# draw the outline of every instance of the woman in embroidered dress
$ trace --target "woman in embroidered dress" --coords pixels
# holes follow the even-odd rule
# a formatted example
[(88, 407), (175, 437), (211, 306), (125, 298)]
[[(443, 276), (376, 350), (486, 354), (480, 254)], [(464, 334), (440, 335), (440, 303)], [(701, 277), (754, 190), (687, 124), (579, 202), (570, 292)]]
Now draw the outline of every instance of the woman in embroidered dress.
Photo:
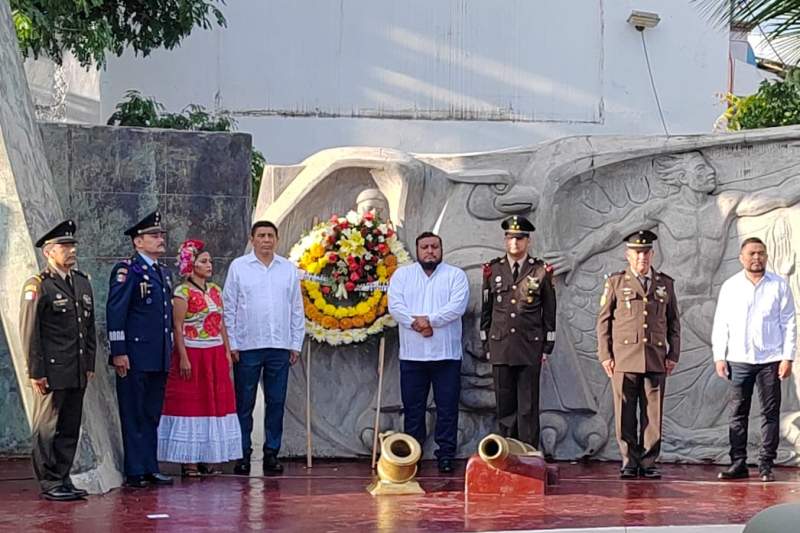
[(200, 240), (187, 240), (180, 247), (178, 264), (184, 281), (174, 289), (173, 307), (175, 347), (166, 387), (164, 406), (158, 432), (158, 460), (181, 463), (183, 475), (191, 477), (221, 472), (211, 465), (242, 458), (241, 434), (236, 412), (235, 395), (231, 377), (231, 357), (227, 335), (222, 318), (222, 290), (210, 280), (213, 271), (211, 255)]

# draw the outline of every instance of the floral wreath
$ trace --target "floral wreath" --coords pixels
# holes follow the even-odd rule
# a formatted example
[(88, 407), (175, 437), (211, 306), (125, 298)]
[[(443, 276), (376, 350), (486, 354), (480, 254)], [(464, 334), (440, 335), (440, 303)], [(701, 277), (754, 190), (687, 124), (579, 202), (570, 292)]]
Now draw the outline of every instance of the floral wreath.
[(393, 327), (397, 324), (387, 312), (388, 302), (387, 292), (389, 280), (399, 265), (409, 262), (410, 257), (399, 240), (391, 223), (382, 221), (373, 209), (361, 215), (352, 210), (343, 217), (334, 214), (328, 221), (318, 224), (291, 249), (289, 257), (301, 270), (303, 302), (306, 320), (306, 330), (315, 340), (333, 345), (349, 344), (364, 341), (368, 336), (380, 333), (387, 327)]

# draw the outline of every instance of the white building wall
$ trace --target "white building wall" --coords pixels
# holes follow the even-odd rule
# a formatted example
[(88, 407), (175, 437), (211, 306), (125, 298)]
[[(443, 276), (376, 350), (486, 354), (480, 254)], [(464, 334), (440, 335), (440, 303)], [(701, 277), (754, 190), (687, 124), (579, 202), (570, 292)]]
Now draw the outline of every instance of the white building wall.
[(224, 10), (229, 26), (209, 31), (196, 30), (176, 51), (156, 51), (145, 59), (128, 54), (111, 60), (100, 81), (100, 117), (104, 122), (127, 89), (138, 89), (176, 111), (192, 102), (232, 113), (272, 164), (294, 163), (321, 149), (349, 145), (380, 145), (415, 152), (469, 152), (523, 145), (572, 134), (663, 134), (644, 57), (641, 35), (625, 22), (632, 9), (655, 11), (662, 17), (659, 26), (644, 32), (655, 81), (669, 133), (709, 132), (722, 109), (718, 95), (727, 88), (728, 31), (711, 28), (693, 3), (687, 1), (568, 0), (228, 0)]

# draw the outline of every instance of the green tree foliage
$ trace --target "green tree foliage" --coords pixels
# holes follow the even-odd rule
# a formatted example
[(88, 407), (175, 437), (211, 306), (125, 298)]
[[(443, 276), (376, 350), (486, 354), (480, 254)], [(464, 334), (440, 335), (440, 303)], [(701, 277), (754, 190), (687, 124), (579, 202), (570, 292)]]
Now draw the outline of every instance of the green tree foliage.
[[(140, 92), (133, 90), (126, 91), (125, 99), (116, 105), (116, 110), (107, 121), (108, 125), (200, 131), (219, 131), (224, 132), (235, 131), (237, 125), (235, 119), (227, 115), (209, 112), (202, 106), (194, 104), (187, 105), (180, 113), (165, 113), (163, 105), (152, 98), (145, 97)], [(266, 160), (263, 154), (254, 148), (251, 153), (251, 174), (252, 196), (253, 206), (256, 201)]]
[(794, 69), (789, 71), (784, 81), (762, 81), (757, 92), (751, 95), (744, 96), (726, 95), (728, 108), (718, 122), (730, 130), (750, 129), (800, 124), (800, 70)]
[(118, 56), (127, 48), (132, 48), (137, 55), (147, 56), (153, 49), (160, 48), (173, 49), (198, 26), (208, 30), (214, 23), (224, 27), (226, 21), (218, 5), (224, 5), (223, 0), (10, 0), (12, 15), (20, 47), (24, 56), (37, 58), (43, 54), (61, 65), (63, 53), (68, 50), (74, 54), (82, 66), (104, 66), (108, 52)]

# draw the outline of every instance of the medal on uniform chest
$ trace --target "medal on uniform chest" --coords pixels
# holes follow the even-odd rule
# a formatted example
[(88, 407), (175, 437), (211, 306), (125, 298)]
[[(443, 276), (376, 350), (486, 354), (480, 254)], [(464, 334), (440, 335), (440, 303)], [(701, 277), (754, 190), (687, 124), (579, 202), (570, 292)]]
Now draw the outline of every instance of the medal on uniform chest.
[(145, 298), (148, 292), (148, 284), (146, 281), (142, 281), (139, 285), (140, 289), (140, 296), (143, 300)]
[(527, 301), (530, 305), (534, 300), (535, 294), (539, 289), (540, 285), (540, 281), (537, 277), (533, 276), (527, 276), (528, 283), (527, 294)]
[(662, 303), (666, 297), (666, 287), (662, 286), (660, 286), (656, 288), (655, 294), (659, 299)]
[(500, 303), (502, 302), (502, 297), (503, 296), (499, 295), (497, 297), (497, 302)]

